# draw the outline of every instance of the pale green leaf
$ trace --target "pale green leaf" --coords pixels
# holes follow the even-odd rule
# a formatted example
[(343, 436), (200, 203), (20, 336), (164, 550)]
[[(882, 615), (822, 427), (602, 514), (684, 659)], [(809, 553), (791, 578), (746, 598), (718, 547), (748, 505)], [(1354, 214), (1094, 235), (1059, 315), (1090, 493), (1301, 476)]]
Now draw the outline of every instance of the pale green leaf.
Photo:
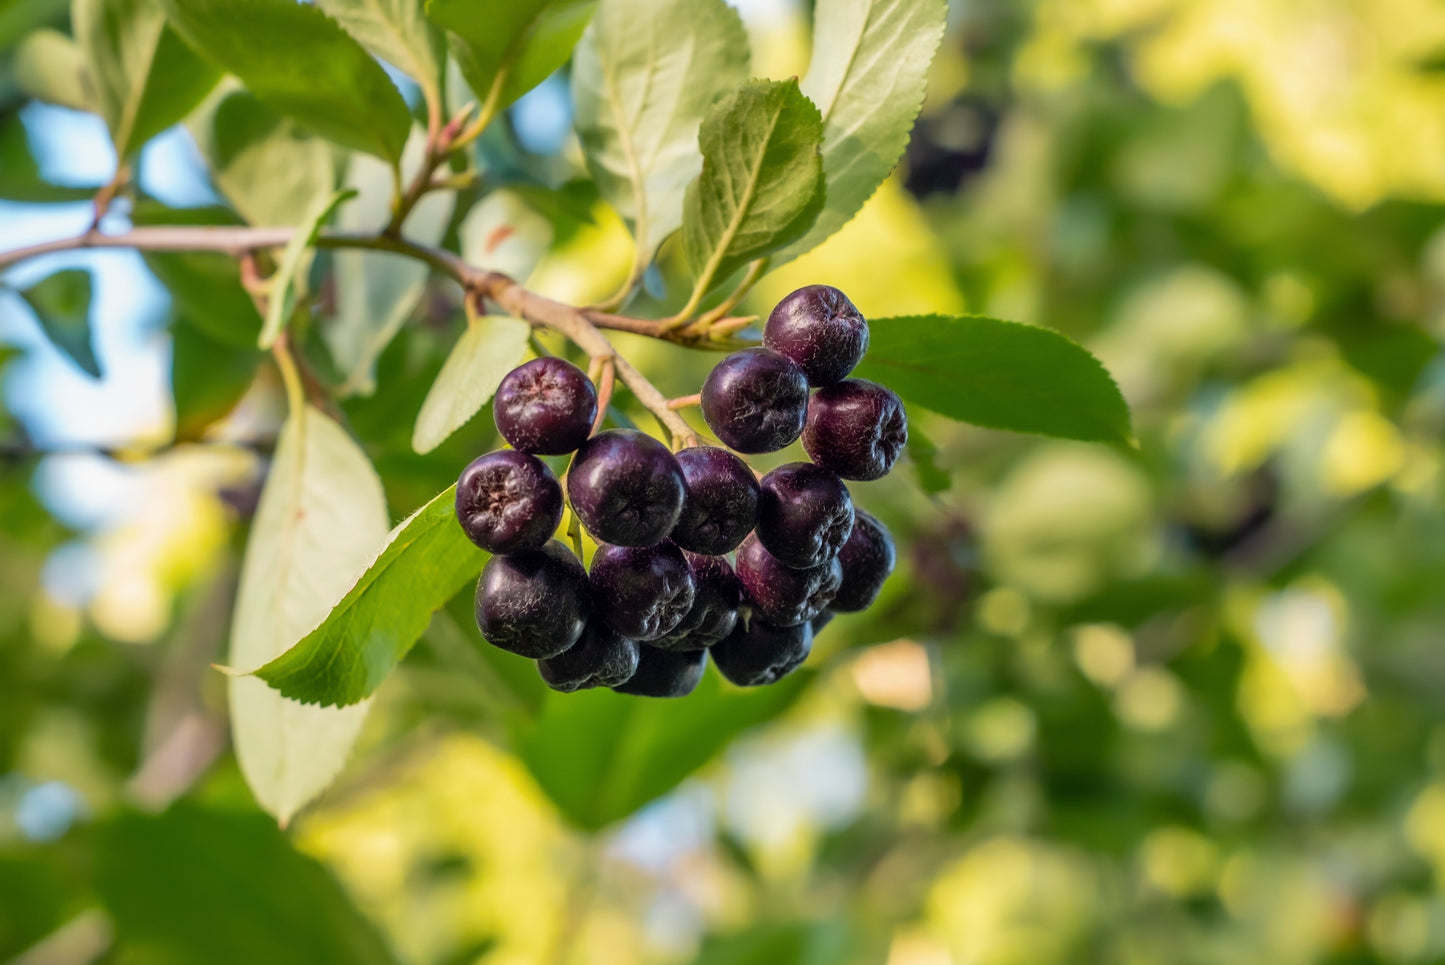
[[(229, 659), (233, 667), (252, 669), (269, 662), (314, 628), (343, 595), (386, 538), (388, 518), (380, 480), (359, 446), (331, 419), (308, 405), (293, 413), (283, 427), (251, 531), (238, 592)], [(368, 710), (365, 704), (343, 709), (321, 708), (290, 701), (255, 677), (239, 676), (230, 679), (231, 722), (238, 762), (259, 803), (283, 823), (330, 783), (344, 764)]]
[(15, 50), (11, 68), (16, 84), (21, 91), (43, 102), (82, 111), (94, 112), (98, 110), (97, 100), (86, 66), (84, 53), (72, 38), (56, 30), (43, 28), (26, 35)]
[(267, 301), (267, 312), (258, 342), (261, 348), (270, 348), (287, 324), (296, 303), (298, 287), (304, 287), (303, 268), (309, 251), (326, 222), (338, 206), (356, 195), (354, 190), (343, 190), (334, 193), (331, 197), (314, 204), (303, 223), (292, 236), (284, 250), (277, 268), (271, 278)]
[(440, 107), (445, 49), (441, 32), (424, 16), (424, 0), (316, 0), (318, 6), (329, 14), (350, 34), (372, 53), (404, 72), (420, 85), (428, 102)]
[(199, 439), (207, 428), (227, 415), (237, 404), (253, 382), (263, 354), (253, 347), (243, 349), (213, 339), (200, 327), (184, 316), (178, 316), (172, 324), (171, 388), (176, 417), (175, 437), (178, 442)]
[(848, 223), (896, 166), (908, 144), (910, 132), (923, 103), (929, 67), (943, 37), (948, 11), (947, 0), (817, 0), (814, 15), (813, 58), (801, 89), (821, 109), (824, 125), (822, 153), (826, 180), (826, 204), (807, 234), (771, 257), (773, 267), (811, 250)]
[[(372, 393), (376, 360), (414, 310), (425, 290), (429, 268), (418, 260), (384, 252), (345, 250), (335, 253), (336, 317), (322, 332), (337, 368), (344, 375), (342, 393)], [(386, 227), (392, 214), (393, 174), (389, 166), (365, 154), (354, 154), (348, 164), (345, 186), (357, 192), (356, 199), (342, 209), (337, 218), (338, 230), (376, 233)], [(435, 245), (440, 242), (450, 221), (456, 195), (454, 191), (432, 191), (413, 207), (403, 226), (403, 236), (422, 245)], [(425, 157), (425, 131), (415, 126), (403, 155), (402, 174), (404, 184), (416, 175)]]
[(197, 106), (221, 76), (217, 68), (191, 51), (170, 29), (158, 0), (74, 0), (72, 7), (73, 30), (88, 67), (87, 74), (100, 113), (109, 128), (119, 156), (124, 159), (152, 137), (176, 123)]
[(65, 269), (55, 273), (20, 293), (33, 310), (43, 332), (53, 344), (92, 377), (101, 378), (102, 372), (93, 348), (93, 340), (89, 318), (92, 289), (90, 273), (82, 269)]
[(603, 0), (575, 53), (572, 74), (577, 130), (600, 193), (622, 215), (633, 231), (640, 266), (650, 261), (660, 243), (681, 225), (686, 186), (697, 176), (703, 163), (697, 147), (699, 125), (707, 108), (718, 96), (742, 83), (748, 76), (748, 38), (737, 12), (721, 0)]
[(428, 393), (418, 416), (412, 440), (413, 448), (419, 453), (430, 452), (475, 415), (491, 398), (502, 380), (521, 360), (526, 351), (530, 329), (528, 324), (515, 318), (489, 315), (472, 323), (457, 341)]
[(987, 427), (1088, 441), (1127, 443), (1132, 439), (1129, 410), (1110, 374), (1088, 351), (1061, 334), (1048, 329), (978, 316), (952, 317), (936, 315), (870, 319), (870, 348), (855, 374), (888, 385), (908, 403), (921, 406), (953, 419)]
[(333, 142), (395, 162), (399, 159), (412, 122), (404, 100), (376, 60), (317, 7), (288, 0), (161, 0), (174, 26), (198, 51), (237, 77), (258, 100)]
[(427, 0), (427, 16), (450, 32), (452, 54), (479, 101), (501, 111), (561, 67), (567, 60), (596, 8), (596, 0)]
[(471, 264), (484, 269), (500, 272), (520, 281), (525, 282), (551, 246), (555, 231), (547, 218), (537, 212), (518, 193), (502, 189), (490, 193), (469, 210), (459, 227), (462, 256)]
[(684, 240), (688, 258), (697, 276), (693, 302), (742, 265), (800, 237), (810, 227), (823, 203), (823, 175), (819, 146), (823, 127), (817, 109), (800, 91), (797, 81), (750, 81), (714, 104), (702, 121), (698, 139), (704, 160), (700, 177), (689, 186), (685, 199)]
[(455, 486), (441, 493), (392, 531), (385, 547), (325, 619), (299, 643), (257, 671), (259, 678), (289, 697), (311, 703), (350, 706), (373, 693), (426, 630), (433, 613), (478, 576), (487, 555), (468, 540), (455, 518)]
[(216, 187), (246, 222), (259, 226), (297, 225), (318, 199), (330, 195), (335, 181), (331, 147), (323, 140), (307, 135), (292, 121), (274, 112), (232, 81), (220, 88), (188, 121), (188, 126), (206, 160)]

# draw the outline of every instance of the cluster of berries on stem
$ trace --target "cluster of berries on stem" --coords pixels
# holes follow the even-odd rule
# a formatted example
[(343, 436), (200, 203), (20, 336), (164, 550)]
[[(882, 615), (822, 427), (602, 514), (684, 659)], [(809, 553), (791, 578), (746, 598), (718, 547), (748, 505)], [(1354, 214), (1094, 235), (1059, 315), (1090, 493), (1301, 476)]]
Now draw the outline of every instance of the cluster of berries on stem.
[[(585, 374), (563, 358), (540, 357), (515, 368), (503, 381), (493, 401), (496, 427), (512, 448), (489, 452), (465, 467), (456, 490), (457, 517), (468, 538), (492, 554), (478, 581), (474, 609), (481, 634), (491, 645), (536, 660), (547, 685), (564, 692), (599, 686), (641, 696), (680, 697), (695, 689), (710, 657), (724, 677), (741, 687), (774, 683), (807, 660), (815, 633), (837, 612), (858, 612), (872, 604), (895, 565), (894, 541), (880, 521), (855, 506), (844, 480), (876, 480), (891, 471), (907, 440), (907, 421), (899, 396), (880, 384), (848, 377), (868, 349), (868, 323), (840, 290), (816, 284), (794, 292), (777, 305), (765, 324), (763, 345), (728, 355), (710, 372), (699, 396), (703, 418), (727, 448), (699, 445), (674, 452), (649, 435), (628, 428), (598, 432), (598, 393)], [(555, 536), (567, 507), (599, 545), (588, 566)], [(738, 455), (775, 452), (800, 439), (810, 461), (787, 463), (759, 477)], [(573, 454), (562, 482), (539, 457)]]

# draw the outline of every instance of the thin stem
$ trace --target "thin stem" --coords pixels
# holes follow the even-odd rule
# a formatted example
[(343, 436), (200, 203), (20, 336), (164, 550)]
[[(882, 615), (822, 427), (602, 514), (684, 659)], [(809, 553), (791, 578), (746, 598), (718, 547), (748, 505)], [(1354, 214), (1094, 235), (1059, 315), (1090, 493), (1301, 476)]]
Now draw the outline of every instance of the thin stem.
[(701, 405), (701, 393), (670, 399), (668, 402), (668, 408), (674, 411), (695, 406)]
[(597, 401), (598, 407), (591, 431), (594, 435), (600, 429), (605, 419), (612, 395), (615, 381), (615, 365), (613, 359), (603, 359), (600, 364), (600, 370), (597, 382)]
[(287, 399), (289, 412), (293, 414), (300, 412), (305, 404), (305, 394), (300, 374), (290, 351), (287, 337), (284, 331), (276, 340), (272, 347), (273, 356), (281, 375)]
[[(742, 300), (767, 269), (768, 259), (762, 258), (749, 263), (746, 273), (732, 293), (719, 305), (702, 316), (696, 324), (704, 334), (713, 321), (723, 318)], [(671, 331), (692, 325), (692, 318), (707, 293), (701, 277), (685, 307), (671, 318), (662, 323), (662, 330)]]

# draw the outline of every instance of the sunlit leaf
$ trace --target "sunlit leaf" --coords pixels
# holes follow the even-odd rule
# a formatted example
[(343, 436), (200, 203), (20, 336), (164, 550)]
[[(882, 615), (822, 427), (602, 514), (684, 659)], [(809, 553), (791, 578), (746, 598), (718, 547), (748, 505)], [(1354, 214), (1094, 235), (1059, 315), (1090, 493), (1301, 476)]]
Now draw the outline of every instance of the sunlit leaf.
[(372, 694), (426, 630), (432, 614), (479, 574), (487, 555), (468, 540), (456, 521), (454, 486), (441, 493), (392, 531), (384, 548), (325, 619), (294, 646), (259, 670), (257, 676), (285, 695), (300, 701), (330, 705), (352, 705)]
[(1048, 329), (978, 316), (934, 316), (870, 319), (871, 345), (856, 374), (891, 386), (907, 403), (923, 406), (950, 418), (986, 427), (1090, 441), (1127, 442), (1132, 438), (1129, 410), (1111, 376), (1089, 352), (1061, 334)]
[(526, 351), (531, 326), (519, 319), (499, 316), (488, 316), (471, 323), (453, 347), (425, 400), (418, 416), (412, 442), (417, 453), (429, 453), (473, 417), (489, 401), (502, 380), (521, 360)]
[(699, 173), (703, 162), (697, 148), (699, 126), (705, 110), (718, 96), (743, 82), (748, 76), (748, 38), (736, 11), (721, 0), (603, 0), (574, 57), (572, 84), (578, 131), (591, 171), (604, 198), (629, 222), (637, 245), (639, 264), (647, 263), (663, 240), (681, 225), (686, 187)]
[(684, 219), (684, 239), (687, 256), (696, 276), (695, 296), (705, 292), (751, 259), (761, 257), (804, 234), (823, 205), (823, 175), (819, 146), (823, 127), (816, 107), (801, 94), (796, 81), (750, 81), (715, 103), (703, 119), (698, 139), (704, 160), (700, 177), (687, 188)]
[(470, 264), (502, 273), (524, 282), (536, 267), (553, 242), (555, 230), (549, 220), (530, 206), (518, 192), (504, 189), (492, 192), (474, 205), (460, 225), (458, 230), (463, 256)]
[(34, 313), (47, 339), (92, 377), (100, 378), (102, 374), (94, 349), (89, 317), (92, 293), (91, 273), (82, 269), (66, 269), (57, 272), (21, 292)]
[(445, 48), (441, 32), (424, 17), (425, 0), (317, 0), (317, 5), (335, 19), (350, 34), (372, 53), (406, 73), (420, 85), (429, 103), (440, 106)]
[(942, 39), (948, 13), (947, 0), (818, 0), (814, 10), (813, 58), (801, 89), (820, 109), (824, 125), (822, 151), (826, 185), (825, 207), (805, 235), (773, 256), (773, 264), (781, 264), (811, 250), (850, 220), (883, 182), (902, 157), (923, 102), (929, 67)]
[(453, 34), (450, 50), (480, 103), (491, 103), (500, 111), (565, 64), (596, 7), (596, 0), (427, 0), (427, 15)]
[(75, 40), (60, 31), (46, 28), (29, 33), (16, 48), (11, 68), (15, 83), (21, 91), (43, 102), (82, 111), (98, 111), (97, 98), (87, 71), (85, 55)]
[(354, 40), (317, 7), (285, 0), (161, 0), (171, 21), (191, 45), (239, 79), (262, 103), (336, 143), (395, 162), (399, 159), (412, 122), (406, 104), (380, 65)]
[[(284, 424), (252, 527), (238, 592), (229, 658), (231, 666), (245, 671), (267, 664), (320, 623), (385, 541), (388, 519), (380, 480), (364, 453), (339, 425), (307, 404)], [(328, 785), (344, 764), (367, 712), (366, 704), (341, 709), (310, 706), (287, 699), (254, 676), (236, 676), (230, 679), (231, 724), (239, 765), (259, 803), (283, 823)]]

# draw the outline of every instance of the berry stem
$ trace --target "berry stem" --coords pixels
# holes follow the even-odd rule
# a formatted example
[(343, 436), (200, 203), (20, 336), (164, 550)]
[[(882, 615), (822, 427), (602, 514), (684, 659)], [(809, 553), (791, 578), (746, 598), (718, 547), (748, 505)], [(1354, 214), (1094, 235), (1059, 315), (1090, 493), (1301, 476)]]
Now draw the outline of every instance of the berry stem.
[(701, 405), (701, 393), (696, 393), (691, 395), (670, 399), (668, 402), (668, 408), (675, 411), (682, 409)]
[(605, 420), (612, 395), (615, 382), (615, 362), (611, 358), (600, 361), (597, 383), (597, 412), (591, 430), (594, 435), (599, 430)]

